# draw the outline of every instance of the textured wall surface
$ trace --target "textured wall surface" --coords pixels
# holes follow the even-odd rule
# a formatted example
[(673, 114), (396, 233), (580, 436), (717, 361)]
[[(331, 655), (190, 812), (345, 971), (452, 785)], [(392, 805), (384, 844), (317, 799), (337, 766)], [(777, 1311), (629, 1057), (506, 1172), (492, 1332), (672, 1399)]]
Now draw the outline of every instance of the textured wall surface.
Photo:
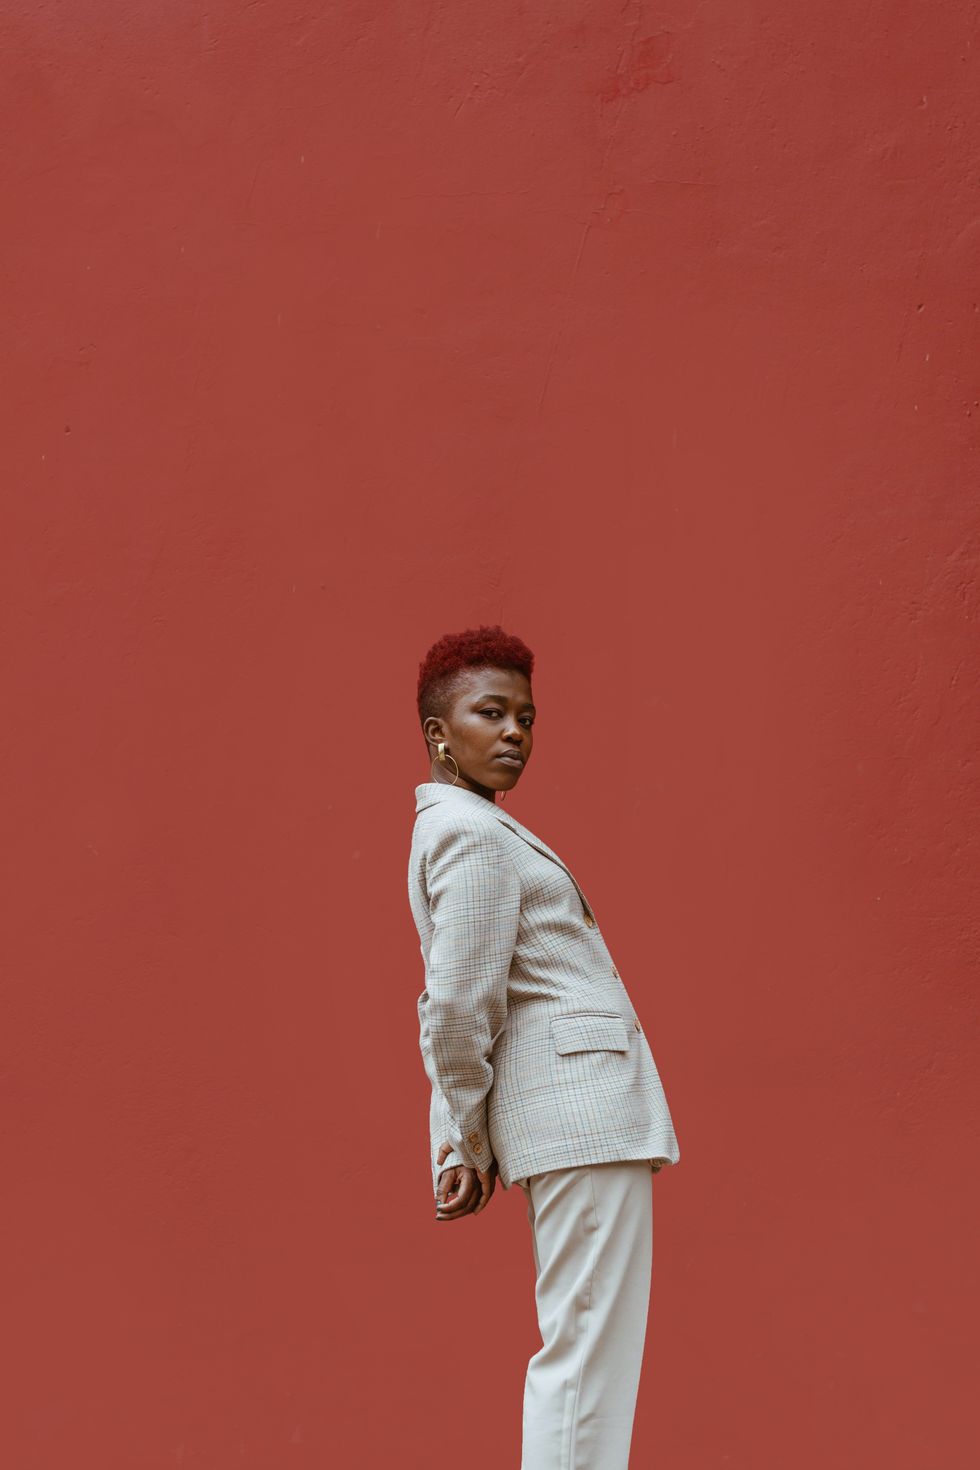
[(977, 967), (979, 103), (975, 5), (801, 0), (789, 6), (591, 0), (190, 4), (7, 0), (0, 22), (3, 232), (2, 923), (3, 1462), (22, 1470), (205, 1470), (518, 1464), (523, 1366), (536, 1345), (530, 1241), (519, 1190), (450, 1228), (433, 1222), (415, 1005), (423, 974), (404, 884), (415, 787), (428, 773), (413, 706), (417, 660), (441, 632), (498, 618), (536, 649), (537, 747), (509, 808), (561, 852), (585, 887), (650, 1037), (679, 1131), (681, 1165), (655, 1178), (654, 1297), (633, 1449), (637, 1467), (958, 1470), (976, 1464)]

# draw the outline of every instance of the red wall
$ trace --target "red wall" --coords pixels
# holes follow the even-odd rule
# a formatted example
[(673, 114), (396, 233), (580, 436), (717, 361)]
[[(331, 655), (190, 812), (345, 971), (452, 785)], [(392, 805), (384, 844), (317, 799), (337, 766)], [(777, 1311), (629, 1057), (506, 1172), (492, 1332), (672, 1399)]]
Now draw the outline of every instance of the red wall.
[(416, 784), (428, 775), (413, 706), (417, 660), (441, 632), (499, 618), (537, 650), (535, 759), (508, 807), (562, 852), (589, 894), (657, 1056), (678, 1129), (682, 1163), (655, 1180), (654, 1291), (633, 1455), (636, 1466), (957, 1469), (975, 1464), (978, 863), (978, 76), (975, 7), (965, 4), (513, 3), (8, 3), (0, 23), (4, 287), (3, 786), (2, 1261), (7, 1362), (0, 1451), (17, 1470), (281, 1470), (327, 1466), (517, 1465), (524, 1365), (534, 1348), (533, 1265), (521, 1192), (498, 1190), (489, 1211), (449, 1228), (433, 1222), (415, 1000), (424, 980), (404, 883)]

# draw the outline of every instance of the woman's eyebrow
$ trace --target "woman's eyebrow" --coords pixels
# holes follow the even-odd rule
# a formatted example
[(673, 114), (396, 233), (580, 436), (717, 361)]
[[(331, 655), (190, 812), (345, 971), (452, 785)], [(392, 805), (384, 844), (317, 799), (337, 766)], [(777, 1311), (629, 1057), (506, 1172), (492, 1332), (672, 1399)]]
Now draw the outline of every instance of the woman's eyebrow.
[[(475, 697), (479, 702), (488, 699), (495, 700), (505, 704), (507, 703), (507, 697), (498, 693), (484, 693)], [(523, 710), (528, 710), (536, 714), (536, 707), (530, 702), (526, 702), (519, 707)]]

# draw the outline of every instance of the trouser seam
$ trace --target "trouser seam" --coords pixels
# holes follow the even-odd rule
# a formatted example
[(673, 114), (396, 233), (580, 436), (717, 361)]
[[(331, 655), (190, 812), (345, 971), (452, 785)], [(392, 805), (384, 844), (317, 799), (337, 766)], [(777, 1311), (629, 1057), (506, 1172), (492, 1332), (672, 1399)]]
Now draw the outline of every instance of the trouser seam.
[(570, 1431), (569, 1436), (567, 1470), (575, 1470), (575, 1456), (577, 1448), (578, 1405), (592, 1318), (592, 1301), (598, 1253), (598, 1211), (594, 1183), (594, 1168), (590, 1165), (588, 1170), (595, 1232), (591, 1261), (588, 1295), (585, 1310), (578, 1373), (573, 1393)]

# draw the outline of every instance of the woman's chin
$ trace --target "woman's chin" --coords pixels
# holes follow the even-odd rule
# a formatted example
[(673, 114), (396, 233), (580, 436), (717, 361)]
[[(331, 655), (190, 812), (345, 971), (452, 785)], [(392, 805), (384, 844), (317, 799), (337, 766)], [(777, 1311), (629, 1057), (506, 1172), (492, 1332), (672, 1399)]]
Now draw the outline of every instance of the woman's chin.
[(506, 762), (499, 762), (498, 767), (493, 774), (492, 787), (497, 790), (509, 791), (516, 785), (523, 773), (523, 767), (515, 767), (511, 769)]

